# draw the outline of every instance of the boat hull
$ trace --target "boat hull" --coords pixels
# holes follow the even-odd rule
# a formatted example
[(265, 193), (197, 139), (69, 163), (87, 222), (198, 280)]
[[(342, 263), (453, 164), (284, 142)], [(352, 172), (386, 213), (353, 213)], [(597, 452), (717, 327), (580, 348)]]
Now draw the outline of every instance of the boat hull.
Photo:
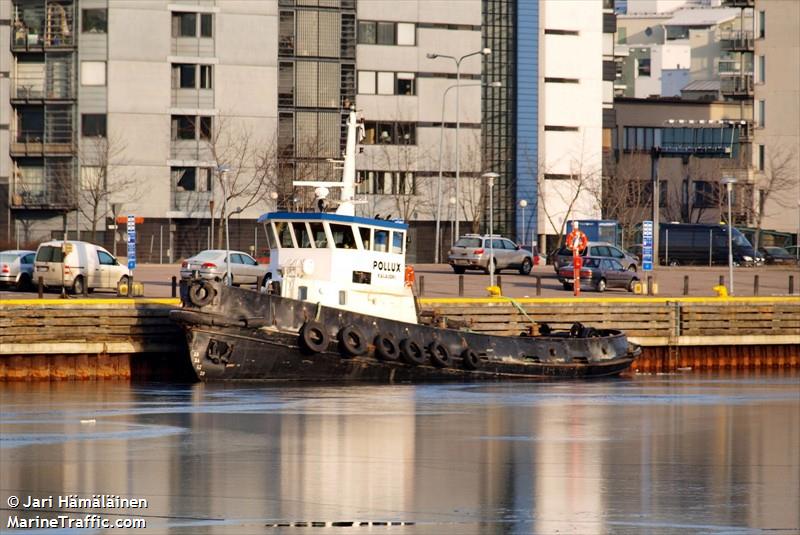
[[(521, 337), (496, 336), (408, 323), (321, 306), (306, 302), (205, 282), (207, 288), (212, 288), (213, 298), (199, 306), (187, 298), (182, 309), (173, 311), (170, 317), (185, 329), (192, 367), (201, 381), (330, 381), (397, 382), (497, 380), (523, 380), (547, 378), (591, 378), (617, 375), (629, 368), (639, 351), (620, 331), (601, 331), (585, 338), (578, 333), (555, 333), (549, 336)], [(390, 361), (380, 357), (375, 347), (379, 337), (392, 339), (398, 347), (403, 340), (414, 342), (423, 351), (418, 362), (398, 356)], [(326, 332), (320, 344), (311, 349), (304, 341), (303, 327), (314, 324)], [(358, 351), (342, 342), (344, 332), (355, 333), (363, 342)], [(472, 366), (468, 361), (468, 350), (474, 352)], [(447, 358), (435, 359), (432, 354), (437, 351)]]

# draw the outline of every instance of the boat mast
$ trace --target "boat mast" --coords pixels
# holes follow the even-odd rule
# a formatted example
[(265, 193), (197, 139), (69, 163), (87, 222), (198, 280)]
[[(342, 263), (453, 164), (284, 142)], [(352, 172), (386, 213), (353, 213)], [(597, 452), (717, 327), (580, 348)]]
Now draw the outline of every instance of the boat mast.
[(357, 144), (362, 140), (364, 131), (363, 124), (357, 120), (355, 107), (351, 105), (347, 123), (347, 134), (344, 160), (337, 160), (336, 163), (343, 163), (342, 181), (338, 182), (312, 181), (294, 181), (293, 186), (303, 186), (314, 187), (317, 200), (326, 200), (330, 188), (341, 188), (341, 193), (335, 213), (340, 215), (355, 216), (355, 198), (356, 168), (355, 161)]

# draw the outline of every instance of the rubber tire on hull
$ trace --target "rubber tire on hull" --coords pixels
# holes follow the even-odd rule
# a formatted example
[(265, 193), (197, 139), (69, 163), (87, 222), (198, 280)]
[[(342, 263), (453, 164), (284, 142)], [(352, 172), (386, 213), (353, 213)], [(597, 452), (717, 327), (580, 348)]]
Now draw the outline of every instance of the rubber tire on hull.
[(436, 367), (441, 368), (446, 368), (451, 366), (452, 361), (450, 353), (446, 346), (437, 341), (434, 341), (428, 345), (428, 352), (430, 356), (431, 363)]
[(312, 353), (319, 353), (325, 351), (329, 345), (330, 339), (328, 332), (323, 324), (314, 320), (309, 320), (300, 328), (299, 337), (300, 346), (305, 350)]
[(425, 360), (425, 356), (421, 346), (414, 340), (407, 338), (400, 341), (400, 355), (403, 361), (410, 365), (414, 366), (424, 364)]
[(390, 334), (380, 334), (374, 339), (375, 350), (375, 354), (378, 359), (385, 361), (394, 361), (398, 359), (399, 355), (399, 349), (394, 337)]
[(462, 363), (462, 367), (467, 370), (476, 370), (479, 366), (480, 362), (480, 358), (474, 350), (470, 349), (465, 349), (461, 355)]
[(201, 307), (211, 303), (217, 293), (215, 289), (209, 281), (201, 280), (199, 284), (195, 284), (190, 287), (188, 295), (190, 302), (197, 307)]
[(368, 348), (366, 339), (361, 330), (356, 325), (347, 325), (339, 331), (339, 343), (342, 356), (346, 358), (363, 355), (367, 352)]

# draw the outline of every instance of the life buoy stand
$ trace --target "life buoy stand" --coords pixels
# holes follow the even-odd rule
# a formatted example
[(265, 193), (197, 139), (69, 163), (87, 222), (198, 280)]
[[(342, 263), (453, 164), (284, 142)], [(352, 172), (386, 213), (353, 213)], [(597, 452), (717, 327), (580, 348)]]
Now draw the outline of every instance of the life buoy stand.
[(209, 304), (214, 298), (216, 294), (216, 290), (210, 281), (204, 280), (200, 280), (200, 281), (192, 285), (189, 290), (188, 295), (190, 302), (197, 307), (202, 307)]
[(451, 356), (449, 351), (445, 345), (437, 341), (435, 341), (428, 345), (428, 350), (432, 364), (439, 368), (448, 368), (451, 364)]
[(375, 354), (378, 359), (385, 361), (396, 361), (399, 355), (399, 349), (394, 337), (390, 334), (380, 334), (374, 339), (375, 350)]
[(323, 324), (314, 320), (308, 320), (301, 328), (299, 334), (299, 339), (301, 347), (307, 351), (313, 353), (319, 353), (326, 350), (330, 342), (330, 338)]
[(407, 265), (405, 269), (404, 279), (406, 287), (412, 287), (415, 282), (415, 272), (413, 266)]
[(363, 355), (368, 350), (366, 340), (360, 328), (355, 325), (347, 325), (339, 331), (339, 340), (340, 348), (345, 358)]
[(461, 355), (462, 363), (462, 367), (467, 370), (476, 370), (479, 366), (480, 362), (480, 358), (478, 354), (473, 350), (468, 348), (463, 351)]
[(586, 248), (588, 243), (588, 239), (585, 233), (578, 229), (576, 229), (571, 231), (567, 238), (567, 246), (570, 250), (575, 251), (582, 251)]
[(400, 355), (403, 361), (410, 365), (414, 366), (424, 364), (425, 360), (425, 356), (423, 351), (419, 344), (411, 339), (407, 338), (400, 341)]

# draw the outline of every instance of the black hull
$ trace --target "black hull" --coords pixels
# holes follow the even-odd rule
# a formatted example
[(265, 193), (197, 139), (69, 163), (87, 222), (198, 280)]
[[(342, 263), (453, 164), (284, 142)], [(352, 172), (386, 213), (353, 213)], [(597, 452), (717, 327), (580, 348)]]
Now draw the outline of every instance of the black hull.
[[(563, 333), (534, 337), (515, 337), (495, 336), (412, 324), (314, 305), (310, 303), (214, 284), (214, 300), (198, 308), (187, 299), (183, 309), (171, 312), (171, 318), (186, 330), (191, 363), (200, 381), (352, 381), (383, 383), (437, 381), (525, 380), (548, 378), (593, 378), (617, 375), (629, 368), (639, 351), (619, 331), (603, 331), (584, 338)], [(440, 361), (435, 365), (429, 351), (425, 352), (424, 362), (412, 365), (401, 359), (387, 361), (377, 358), (372, 342), (380, 333), (396, 340), (411, 339), (424, 349), (437, 342), (452, 356), (444, 367)], [(308, 321), (316, 321), (327, 331), (330, 342), (316, 351), (309, 350), (297, 332)], [(336, 336), (347, 326), (355, 327), (370, 344), (363, 355), (351, 356)], [(462, 356), (468, 348), (479, 356), (476, 369), (469, 369)]]

